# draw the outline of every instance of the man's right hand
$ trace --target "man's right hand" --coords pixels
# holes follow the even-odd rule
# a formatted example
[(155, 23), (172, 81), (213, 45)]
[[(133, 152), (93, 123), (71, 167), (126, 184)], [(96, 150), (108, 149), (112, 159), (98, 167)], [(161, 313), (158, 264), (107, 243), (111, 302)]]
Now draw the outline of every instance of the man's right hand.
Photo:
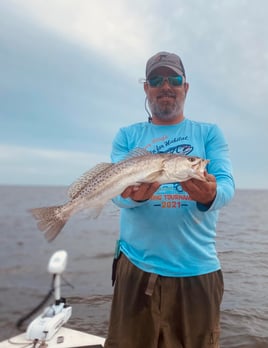
[(144, 201), (150, 199), (153, 195), (156, 190), (161, 186), (158, 182), (153, 182), (155, 183), (143, 183), (139, 185), (135, 185), (127, 187), (123, 192), (121, 195), (124, 198), (130, 198), (135, 201)]

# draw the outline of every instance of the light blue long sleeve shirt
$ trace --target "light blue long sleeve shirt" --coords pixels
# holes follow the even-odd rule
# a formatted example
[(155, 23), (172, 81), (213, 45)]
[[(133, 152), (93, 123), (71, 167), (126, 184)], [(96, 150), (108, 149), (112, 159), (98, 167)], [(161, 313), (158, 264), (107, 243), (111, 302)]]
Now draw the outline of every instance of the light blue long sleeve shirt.
[(235, 187), (227, 142), (218, 126), (211, 124), (192, 121), (185, 118), (181, 123), (174, 125), (157, 125), (145, 122), (134, 124), (119, 130), (113, 142), (111, 157), (112, 162), (117, 162), (125, 158), (127, 154), (136, 148), (143, 148), (153, 153), (166, 152), (202, 157), (211, 160), (207, 166), (207, 172), (216, 176), (217, 190), (216, 198), (209, 208), (190, 199), (189, 195), (183, 191), (180, 184), (162, 184), (150, 200), (143, 202), (136, 202), (129, 198), (125, 199), (119, 196), (112, 201), (121, 208), (120, 219), (120, 249), (129, 259), (135, 265), (144, 271), (165, 276), (183, 277), (199, 275), (209, 273), (220, 269), (220, 262), (217, 255), (215, 243), (216, 231), (216, 225), (220, 208), (226, 205), (233, 198)]

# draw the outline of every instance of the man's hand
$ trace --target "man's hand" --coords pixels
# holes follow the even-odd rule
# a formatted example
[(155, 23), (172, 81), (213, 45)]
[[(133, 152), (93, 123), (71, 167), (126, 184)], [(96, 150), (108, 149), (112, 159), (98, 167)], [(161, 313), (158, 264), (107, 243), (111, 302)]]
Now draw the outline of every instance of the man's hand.
[(134, 186), (130, 186), (124, 190), (122, 194), (120, 195), (124, 198), (130, 198), (135, 201), (144, 201), (150, 199), (154, 193), (160, 186), (161, 185), (157, 182), (153, 182), (155, 183), (143, 183), (139, 185)]
[(214, 200), (216, 196), (216, 186), (217, 188), (216, 180), (214, 176), (205, 172), (205, 177), (207, 181), (201, 181), (197, 179), (190, 179), (186, 181), (181, 183), (181, 185), (182, 189), (188, 193), (191, 199), (202, 204), (207, 205), (211, 205)]

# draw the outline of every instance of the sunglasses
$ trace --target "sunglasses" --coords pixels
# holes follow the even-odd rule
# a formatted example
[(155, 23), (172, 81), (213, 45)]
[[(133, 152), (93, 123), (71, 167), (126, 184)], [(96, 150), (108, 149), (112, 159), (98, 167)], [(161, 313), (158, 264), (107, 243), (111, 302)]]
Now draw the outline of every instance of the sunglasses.
[(160, 87), (165, 83), (163, 82), (168, 81), (169, 84), (174, 87), (182, 86), (183, 82), (183, 76), (179, 75), (177, 76), (172, 76), (166, 77), (160, 76), (156, 76), (148, 79), (147, 81), (150, 87)]

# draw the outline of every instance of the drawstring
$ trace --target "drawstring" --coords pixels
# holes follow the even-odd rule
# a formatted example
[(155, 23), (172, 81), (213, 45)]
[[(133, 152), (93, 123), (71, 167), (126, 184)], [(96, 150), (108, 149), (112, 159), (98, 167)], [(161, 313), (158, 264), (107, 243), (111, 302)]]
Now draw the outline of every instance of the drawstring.
[(154, 289), (158, 276), (157, 274), (151, 273), (148, 280), (147, 287), (146, 286), (145, 294), (149, 296), (152, 296)]

